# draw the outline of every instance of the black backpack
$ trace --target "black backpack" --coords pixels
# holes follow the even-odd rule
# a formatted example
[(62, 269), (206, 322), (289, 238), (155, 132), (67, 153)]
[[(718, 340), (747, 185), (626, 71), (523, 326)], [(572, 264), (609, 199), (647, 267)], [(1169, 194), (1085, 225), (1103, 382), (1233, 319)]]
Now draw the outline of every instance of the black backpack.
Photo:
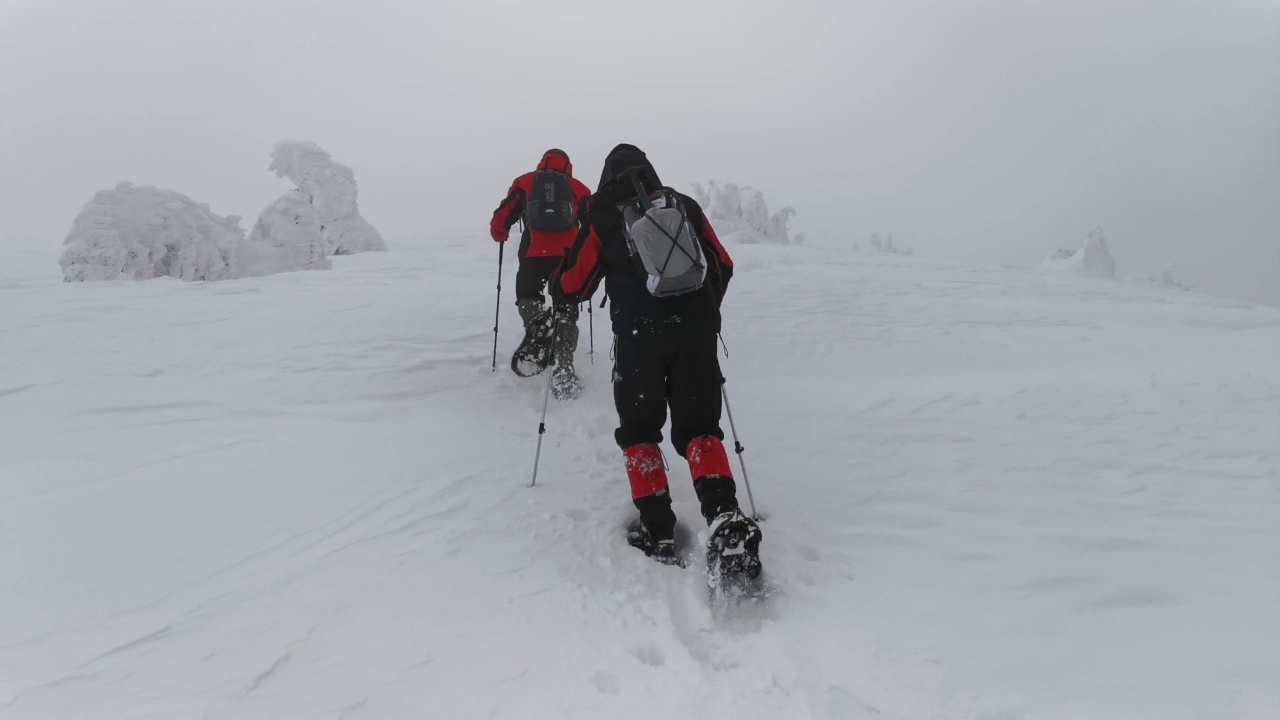
[(574, 227), (576, 220), (576, 209), (572, 195), (569, 176), (561, 172), (549, 170), (538, 170), (533, 175), (529, 194), (526, 199), (525, 222), (529, 229), (541, 231), (563, 231)]

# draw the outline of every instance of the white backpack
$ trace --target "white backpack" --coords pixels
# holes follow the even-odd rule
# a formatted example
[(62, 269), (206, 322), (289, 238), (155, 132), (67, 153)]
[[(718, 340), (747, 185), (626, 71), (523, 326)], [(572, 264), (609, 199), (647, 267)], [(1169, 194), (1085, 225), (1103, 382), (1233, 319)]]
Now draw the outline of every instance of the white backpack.
[(639, 200), (623, 207), (624, 230), (629, 252), (647, 276), (646, 287), (655, 298), (677, 296), (698, 290), (705, 280), (707, 265), (701, 245), (683, 209), (672, 191), (664, 188), (657, 199), (652, 201), (637, 180), (636, 184)]

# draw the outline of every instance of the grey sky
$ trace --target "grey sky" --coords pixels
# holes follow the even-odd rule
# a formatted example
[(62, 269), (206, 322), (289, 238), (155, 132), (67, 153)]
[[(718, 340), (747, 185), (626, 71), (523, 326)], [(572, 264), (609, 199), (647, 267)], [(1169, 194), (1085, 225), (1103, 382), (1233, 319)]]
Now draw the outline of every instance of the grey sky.
[(863, 241), (874, 231), (936, 257), (1034, 266), (1055, 247), (1077, 245), (1092, 225), (1104, 226), (1125, 274), (1157, 273), (1170, 261), (1176, 273), (1208, 292), (1280, 304), (1280, 4), (1272, 0), (992, 2), (941, 0), (604, 3), (594, 0), (429, 3), (332, 0), (0, 1), (0, 239), (50, 243), (50, 270), (76, 211), (95, 191), (125, 180), (175, 190), (249, 223), (288, 186), (265, 170), (276, 139), (314, 140), (356, 171), (364, 215), (390, 239), (482, 231), (512, 177), (528, 169), (547, 146), (568, 150), (580, 178), (593, 187), (605, 152), (619, 141), (644, 147), (668, 185), (715, 179), (760, 187), (773, 208), (787, 203), (799, 210), (793, 226), (815, 242)]

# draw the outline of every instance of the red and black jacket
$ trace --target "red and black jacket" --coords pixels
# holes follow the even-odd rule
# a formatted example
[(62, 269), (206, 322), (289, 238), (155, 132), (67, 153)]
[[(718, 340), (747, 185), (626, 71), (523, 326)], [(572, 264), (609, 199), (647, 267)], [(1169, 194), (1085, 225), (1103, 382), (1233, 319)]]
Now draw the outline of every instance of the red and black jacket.
[[(490, 226), (491, 237), (498, 242), (505, 242), (508, 238), (510, 228), (523, 216), (534, 173), (530, 172), (517, 177), (513, 182), (505, 198), (494, 212)], [(562, 256), (571, 247), (578, 232), (577, 227), (553, 232), (525, 229), (521, 236), (520, 257)], [(572, 166), (567, 156), (557, 150), (551, 150), (544, 154), (536, 170), (555, 170), (569, 175), (573, 204), (579, 209), (580, 217), (584, 207), (582, 202), (591, 195), (590, 189), (572, 177)]]
[(673, 193), (688, 218), (708, 261), (707, 278), (700, 289), (682, 296), (662, 298), (654, 297), (645, 286), (646, 277), (630, 254), (625, 238), (622, 207), (635, 199), (635, 191), (629, 180), (625, 181), (620, 177), (627, 169), (642, 168), (640, 178), (646, 192), (657, 192), (663, 188), (643, 152), (629, 145), (620, 145), (608, 156), (598, 192), (589, 198), (587, 211), (573, 246), (561, 266), (558, 293), (572, 302), (588, 301), (603, 279), (609, 301), (614, 332), (624, 332), (636, 327), (638, 322), (676, 322), (720, 332), (720, 304), (733, 273), (733, 263), (698, 204), (685, 194)]

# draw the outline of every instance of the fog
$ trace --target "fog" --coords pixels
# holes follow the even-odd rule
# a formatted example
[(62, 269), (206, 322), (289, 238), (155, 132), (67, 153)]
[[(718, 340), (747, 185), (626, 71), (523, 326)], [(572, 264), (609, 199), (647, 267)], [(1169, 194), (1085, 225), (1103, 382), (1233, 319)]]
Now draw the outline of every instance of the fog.
[(1280, 4), (1265, 0), (1009, 2), (892, 1), (876, 2), (460, 2), (173, 0), (0, 2), (0, 242), (47, 249), (50, 274), (77, 209), (97, 191), (125, 180), (175, 190), (249, 222), (288, 186), (266, 170), (276, 140), (313, 140), (356, 171), (363, 215), (390, 240), (484, 234), (488, 219), (514, 176), (530, 169), (549, 146), (568, 150), (579, 178), (594, 188), (604, 155), (618, 141), (645, 148), (666, 183), (681, 189), (712, 179), (758, 187), (774, 207), (787, 203), (798, 210), (791, 227), (816, 243), (862, 242), (876, 232), (929, 257), (1032, 267), (1056, 247), (1077, 247), (1092, 226), (1104, 227), (1123, 275), (1158, 274), (1166, 265), (1198, 291), (1280, 305)]

